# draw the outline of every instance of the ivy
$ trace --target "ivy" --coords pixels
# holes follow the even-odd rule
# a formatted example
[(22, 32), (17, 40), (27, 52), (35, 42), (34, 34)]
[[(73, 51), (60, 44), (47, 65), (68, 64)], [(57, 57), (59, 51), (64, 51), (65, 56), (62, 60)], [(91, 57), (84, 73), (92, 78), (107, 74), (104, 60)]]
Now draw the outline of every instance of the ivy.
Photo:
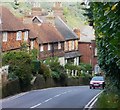
[[(94, 26), (96, 37), (98, 52), (98, 62), (102, 70), (104, 70), (106, 76), (107, 78), (108, 76), (111, 83), (112, 86), (112, 84), (118, 88), (116, 89), (120, 89), (120, 2), (95, 2), (97, 3), (92, 3), (92, 8), (93, 16)], [(113, 83), (114, 81), (114, 85)]]

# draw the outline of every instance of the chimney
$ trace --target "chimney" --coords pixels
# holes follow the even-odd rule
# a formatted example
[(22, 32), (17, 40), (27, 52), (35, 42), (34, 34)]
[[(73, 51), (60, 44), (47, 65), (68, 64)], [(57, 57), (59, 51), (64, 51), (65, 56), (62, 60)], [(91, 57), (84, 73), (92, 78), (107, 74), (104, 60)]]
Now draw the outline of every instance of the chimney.
[(79, 39), (80, 41), (80, 29), (75, 28), (75, 29), (72, 30), (75, 32)]

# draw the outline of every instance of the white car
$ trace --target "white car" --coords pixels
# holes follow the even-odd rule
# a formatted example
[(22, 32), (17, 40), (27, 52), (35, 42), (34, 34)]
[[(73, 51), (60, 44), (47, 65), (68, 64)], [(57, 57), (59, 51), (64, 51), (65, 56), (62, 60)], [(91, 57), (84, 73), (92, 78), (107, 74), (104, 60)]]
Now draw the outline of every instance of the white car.
[(100, 87), (98, 88), (103, 88), (104, 90), (105, 84), (104, 77), (102, 76), (95, 76), (91, 79), (90, 84), (89, 86), (91, 90), (93, 88), (94, 89)]

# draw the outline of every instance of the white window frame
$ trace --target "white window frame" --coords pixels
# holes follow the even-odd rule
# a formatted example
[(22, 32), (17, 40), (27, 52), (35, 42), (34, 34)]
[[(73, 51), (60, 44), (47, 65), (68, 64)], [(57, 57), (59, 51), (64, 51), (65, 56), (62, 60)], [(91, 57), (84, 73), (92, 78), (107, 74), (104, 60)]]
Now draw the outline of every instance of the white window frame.
[(61, 49), (61, 44), (62, 43), (58, 42), (58, 49)]
[(65, 51), (69, 50), (68, 49), (68, 44), (66, 40), (64, 44), (65, 46)]
[(2, 41), (5, 42), (7, 42), (8, 37), (8, 33), (7, 32), (3, 32), (3, 37)]
[(48, 44), (48, 50), (51, 50), (51, 46), (52, 45)]
[(22, 40), (22, 32), (20, 31), (18, 31), (16, 35), (16, 40)]
[(75, 44), (74, 40), (73, 42), (72, 40), (72, 50), (74, 50)]
[(24, 34), (24, 41), (27, 41), (28, 39), (28, 31), (25, 31)]
[(43, 52), (44, 50), (43, 45), (40, 45), (40, 52)]

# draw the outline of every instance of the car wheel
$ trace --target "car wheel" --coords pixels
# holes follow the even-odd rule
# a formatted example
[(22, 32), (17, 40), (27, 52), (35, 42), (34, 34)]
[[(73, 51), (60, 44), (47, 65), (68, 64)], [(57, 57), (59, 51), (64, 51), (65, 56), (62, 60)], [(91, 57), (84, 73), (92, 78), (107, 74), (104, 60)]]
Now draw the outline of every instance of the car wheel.
[(89, 88), (92, 89), (91, 85)]
[(95, 89), (94, 85), (93, 88), (94, 89)]

